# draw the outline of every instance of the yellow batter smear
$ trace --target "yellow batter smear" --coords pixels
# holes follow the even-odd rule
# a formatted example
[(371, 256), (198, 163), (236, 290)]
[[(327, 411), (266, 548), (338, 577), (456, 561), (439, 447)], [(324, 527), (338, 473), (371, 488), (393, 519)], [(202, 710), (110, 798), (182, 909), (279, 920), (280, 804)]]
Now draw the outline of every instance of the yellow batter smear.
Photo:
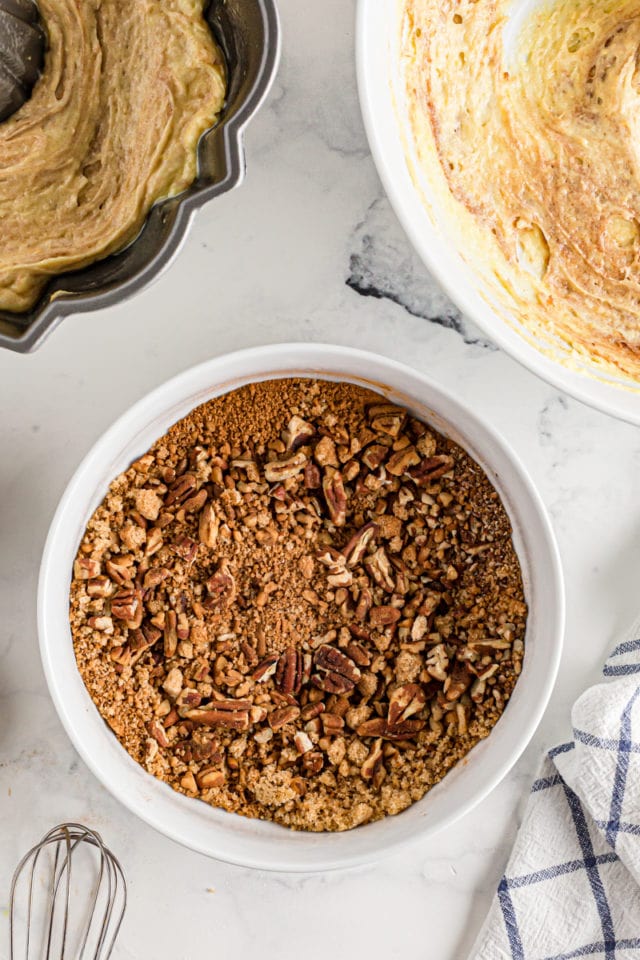
[[(510, 20), (523, 6), (510, 0), (404, 0), (403, 54), (411, 124), (419, 163), (441, 194), (467, 258), (535, 338), (567, 344), (574, 357), (587, 358), (597, 369), (640, 380), (640, 0), (556, 0), (537, 6), (522, 25)], [(516, 29), (518, 42), (512, 43), (508, 32)]]
[(120, 249), (137, 234), (152, 204), (159, 198), (179, 193), (193, 181), (197, 172), (197, 143), (202, 133), (214, 123), (225, 99), (225, 75), (222, 60), (203, 17), (203, 0), (39, 0), (38, 7), (49, 39), (43, 72), (28, 103), (0, 126), (0, 308), (21, 312), (34, 304), (51, 276), (81, 267)]

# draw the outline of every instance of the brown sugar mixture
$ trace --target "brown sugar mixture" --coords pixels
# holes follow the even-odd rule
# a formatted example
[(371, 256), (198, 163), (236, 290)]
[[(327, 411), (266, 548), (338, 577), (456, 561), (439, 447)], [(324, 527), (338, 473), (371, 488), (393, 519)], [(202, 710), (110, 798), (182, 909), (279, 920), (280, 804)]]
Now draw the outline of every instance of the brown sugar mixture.
[(77, 556), (71, 588), (70, 619), (78, 667), (97, 708), (131, 756), (148, 771), (180, 792), (227, 810), (305, 830), (342, 830), (404, 810), (438, 782), (497, 723), (520, 673), (527, 609), (506, 511), (484, 472), (460, 447), (378, 395), (357, 386), (307, 379), (289, 379), (249, 385), (197, 407), (115, 480), (88, 525)]

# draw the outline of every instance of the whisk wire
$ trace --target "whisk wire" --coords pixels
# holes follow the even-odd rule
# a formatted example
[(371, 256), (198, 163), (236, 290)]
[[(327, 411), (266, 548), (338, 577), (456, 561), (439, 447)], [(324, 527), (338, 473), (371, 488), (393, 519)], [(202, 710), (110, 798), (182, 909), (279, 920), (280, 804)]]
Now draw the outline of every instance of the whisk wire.
[[(86, 902), (87, 914), (77, 926), (77, 951), (71, 960), (109, 960), (122, 924), (127, 902), (125, 876), (120, 862), (105, 845), (98, 833), (80, 824), (68, 823), (53, 828), (21, 860), (14, 874), (10, 896), (10, 960), (30, 960), (32, 944), (36, 943), (35, 916), (35, 885), (41, 856), (45, 850), (53, 845), (53, 864), (46, 886), (47, 907), (39, 956), (47, 960), (64, 960), (69, 946), (73, 894), (72, 867), (74, 855), (80, 846), (84, 845), (97, 851), (97, 875)], [(24, 875), (28, 891), (23, 955), (16, 951), (18, 920), (17, 904), (20, 882)]]

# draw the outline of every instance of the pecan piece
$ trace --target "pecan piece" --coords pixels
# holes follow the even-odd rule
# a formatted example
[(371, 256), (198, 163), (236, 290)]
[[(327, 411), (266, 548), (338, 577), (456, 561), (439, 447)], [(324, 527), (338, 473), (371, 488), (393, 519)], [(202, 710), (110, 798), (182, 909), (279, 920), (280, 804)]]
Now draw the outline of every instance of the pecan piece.
[(311, 461), (309, 461), (305, 464), (304, 473), (304, 484), (306, 489), (311, 490), (315, 490), (321, 488), (321, 476), (320, 471), (317, 465)]
[(203, 508), (200, 514), (199, 521), (198, 533), (200, 541), (208, 548), (213, 548), (216, 544), (219, 532), (219, 521), (214, 507), (211, 503), (207, 503)]
[(101, 572), (101, 566), (99, 561), (86, 558), (78, 558), (74, 564), (74, 574), (75, 578), (88, 580), (98, 577)]
[(202, 789), (218, 788), (224, 785), (226, 778), (224, 772), (214, 767), (206, 767), (196, 775), (196, 779), (198, 786)]
[(369, 621), (374, 629), (380, 629), (395, 623), (401, 618), (401, 610), (392, 606), (379, 606), (371, 609), (369, 616)]
[(383, 747), (382, 740), (378, 738), (372, 746), (368, 756), (362, 766), (360, 772), (364, 780), (373, 780), (379, 772), (383, 769)]
[(360, 592), (357, 603), (355, 613), (356, 618), (361, 621), (365, 620), (372, 605), (372, 595), (371, 590), (367, 587), (363, 587)]
[(347, 505), (346, 494), (341, 473), (337, 469), (330, 474), (327, 470), (323, 475), (322, 486), (325, 500), (331, 521), (336, 526), (343, 526), (346, 521), (346, 507)]
[(409, 468), (408, 472), (416, 485), (421, 486), (426, 486), (436, 479), (442, 476), (453, 468), (454, 464), (453, 457), (446, 455), (436, 455), (438, 456), (429, 457), (422, 459), (418, 465)]
[(395, 476), (400, 477), (411, 467), (416, 466), (420, 463), (421, 459), (415, 448), (410, 445), (392, 455), (386, 463), (386, 468), (387, 472)]
[(315, 434), (315, 427), (295, 414), (290, 420), (286, 428), (283, 433), (283, 439), (286, 445), (287, 451), (295, 451), (300, 447), (308, 443)]
[(264, 475), (266, 480), (270, 483), (279, 482), (297, 476), (304, 468), (307, 461), (305, 454), (301, 452), (297, 452), (288, 458), (267, 463), (264, 467)]
[(171, 659), (176, 653), (178, 641), (177, 628), (177, 614), (173, 611), (168, 611), (165, 616), (164, 635), (164, 655), (166, 659)]
[(376, 536), (378, 529), (377, 523), (369, 522), (359, 529), (351, 538), (343, 549), (343, 553), (347, 560), (349, 567), (353, 567), (359, 564), (365, 555), (368, 545)]
[(197, 480), (194, 474), (186, 473), (180, 477), (170, 486), (164, 502), (166, 507), (175, 503), (179, 505), (192, 496), (195, 492), (197, 488)]
[(197, 493), (185, 500), (182, 505), (182, 509), (187, 513), (197, 513), (203, 508), (207, 500), (208, 496), (206, 489), (200, 489)]
[(446, 700), (452, 702), (459, 699), (475, 679), (466, 662), (455, 661), (444, 685), (444, 691)]
[(376, 717), (365, 721), (358, 726), (356, 730), (358, 736), (367, 737), (380, 737), (385, 735), (387, 731), (387, 721), (381, 717)]
[(385, 739), (394, 741), (401, 740), (407, 740), (417, 735), (425, 727), (425, 721), (414, 717), (410, 719), (399, 722), (393, 726), (388, 725), (384, 735)]
[(298, 694), (302, 685), (303, 677), (303, 654), (291, 645), (284, 652), (278, 660), (275, 681), (275, 685), (282, 693), (296, 695)]
[(143, 616), (142, 592), (138, 589), (133, 590), (120, 590), (111, 601), (111, 615), (117, 619), (125, 621), (130, 628), (135, 629), (141, 625)]
[(222, 559), (219, 563), (215, 572), (206, 582), (206, 586), (209, 596), (208, 606), (228, 606), (232, 604), (236, 595), (236, 583), (230, 567), (229, 563), (226, 559)]
[(147, 731), (152, 738), (157, 742), (159, 746), (165, 748), (169, 746), (169, 741), (166, 735), (165, 730), (161, 723), (157, 720), (152, 720), (147, 723), (146, 726)]
[(337, 648), (324, 643), (316, 652), (314, 659), (314, 665), (317, 671), (311, 679), (315, 686), (328, 692), (338, 694), (348, 693), (353, 690), (361, 675), (361, 671), (351, 658)]
[(299, 754), (303, 755), (313, 750), (313, 743), (308, 734), (302, 731), (298, 731), (294, 737), (294, 743)]
[(371, 555), (364, 558), (364, 566), (376, 584), (388, 592), (393, 592), (395, 585), (395, 578), (393, 575), (393, 569), (384, 547), (380, 547)]
[(257, 682), (264, 682), (274, 676), (276, 672), (279, 660), (279, 654), (272, 654), (263, 659), (252, 672), (251, 677)]
[(133, 574), (131, 569), (132, 559), (128, 556), (124, 557), (114, 557), (106, 562), (106, 568), (109, 575), (116, 584), (123, 586), (130, 582), (133, 578)]
[(368, 667), (371, 663), (371, 657), (369, 653), (362, 644), (355, 641), (349, 643), (346, 650), (348, 654), (359, 667)]
[(107, 576), (99, 576), (88, 581), (86, 589), (89, 596), (93, 598), (106, 598), (110, 596), (113, 590), (113, 583)]
[(198, 543), (189, 537), (182, 537), (174, 546), (175, 552), (190, 566), (194, 561), (198, 551)]
[(272, 730), (277, 730), (281, 728), (285, 725), (292, 722), (298, 718), (300, 714), (300, 709), (294, 705), (288, 705), (274, 710), (269, 714), (268, 719), (269, 724)]
[(370, 408), (369, 413), (371, 426), (374, 431), (378, 433), (383, 433), (396, 439), (402, 430), (406, 419), (406, 413), (403, 409), (390, 404), (381, 404), (374, 407)]
[(183, 718), (205, 726), (214, 727), (220, 727), (240, 731), (248, 731), (250, 724), (250, 703), (246, 701), (214, 701), (208, 705), (194, 708), (183, 709), (179, 711)]
[(304, 754), (301, 759), (301, 762), (307, 776), (312, 776), (316, 775), (322, 771), (324, 764), (324, 759), (322, 753), (317, 751), (309, 751)]
[(314, 449), (314, 457), (317, 463), (321, 467), (331, 466), (338, 468), (338, 460), (334, 441), (329, 436), (323, 436)]
[(390, 698), (387, 718), (390, 727), (396, 726), (400, 721), (404, 721), (413, 715), (420, 712), (426, 704), (426, 697), (420, 685), (413, 683), (408, 683), (395, 688)]
[(388, 447), (382, 444), (375, 443), (367, 447), (361, 455), (362, 462), (367, 466), (369, 470), (374, 471), (382, 464), (389, 451)]
[(324, 711), (320, 716), (320, 718), (322, 725), (324, 736), (336, 736), (342, 733), (344, 729), (344, 719), (336, 714)]

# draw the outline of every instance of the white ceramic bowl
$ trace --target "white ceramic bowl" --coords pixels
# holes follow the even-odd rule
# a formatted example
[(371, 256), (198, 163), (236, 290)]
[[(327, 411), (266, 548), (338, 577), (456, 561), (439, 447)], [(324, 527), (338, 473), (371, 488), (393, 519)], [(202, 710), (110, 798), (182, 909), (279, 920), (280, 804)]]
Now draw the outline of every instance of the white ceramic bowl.
[[(588, 404), (620, 418), (640, 425), (640, 384), (616, 378), (597, 378), (588, 366), (568, 366), (542, 352), (528, 337), (528, 333), (514, 316), (509, 324), (495, 312), (482, 294), (482, 279), (465, 263), (437, 199), (427, 180), (420, 177), (420, 164), (415, 157), (400, 66), (400, 26), (403, 4), (398, 0), (358, 0), (356, 40), (357, 71), (361, 108), (372, 154), (385, 189), (397, 215), (418, 254), (454, 302), (498, 345), (526, 367), (558, 388)], [(513, 0), (511, 16), (515, 22), (542, 0)], [(517, 30), (507, 32), (506, 37), (516, 39)]]
[[(153, 391), (122, 416), (93, 447), (68, 485), (53, 520), (43, 556), (39, 586), (38, 619), (42, 660), (49, 688), (61, 720), (80, 755), (104, 786), (133, 812), (166, 835), (200, 852), (231, 862), (265, 869), (295, 871), (326, 870), (373, 860), (406, 842), (437, 832), (472, 808), (500, 781), (524, 749), (542, 716), (555, 680), (563, 637), (564, 609), (562, 574), (553, 534), (543, 506), (523, 468), (503, 440), (474, 413), (424, 375), (380, 356), (348, 348), (311, 344), (265, 346), (215, 358), (189, 370)], [(68, 597), (73, 559), (90, 515), (103, 497), (111, 480), (147, 449), (168, 427), (198, 404), (247, 382), (294, 375), (349, 381), (372, 387), (406, 406), (465, 447), (481, 463), (502, 496), (512, 522), (530, 608), (523, 673), (507, 709), (488, 740), (480, 744), (427, 796), (399, 815), (340, 834), (317, 834), (288, 831), (277, 825), (232, 815), (180, 795), (145, 772), (122, 748), (93, 705), (76, 668), (68, 619)]]

